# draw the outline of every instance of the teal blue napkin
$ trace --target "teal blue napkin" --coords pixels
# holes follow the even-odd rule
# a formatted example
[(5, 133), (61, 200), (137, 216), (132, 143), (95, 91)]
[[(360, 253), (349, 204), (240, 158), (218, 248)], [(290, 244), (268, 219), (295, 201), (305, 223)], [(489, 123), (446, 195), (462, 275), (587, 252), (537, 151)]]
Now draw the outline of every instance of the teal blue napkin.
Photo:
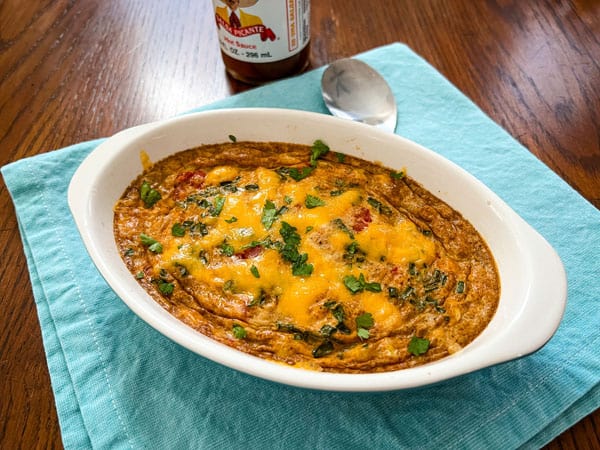
[[(364, 448), (538, 448), (600, 405), (600, 277), (600, 212), (527, 151), (429, 65), (405, 45), (392, 44), (357, 56), (380, 71), (391, 85), (399, 106), (397, 133), (426, 146), (456, 162), (492, 188), (551, 243), (564, 261), (569, 281), (567, 310), (557, 333), (544, 348), (527, 357), (424, 388), (370, 395), (318, 392), (279, 385), (228, 369), (181, 348), (138, 319), (116, 296), (99, 275), (85, 251), (67, 207), (66, 190), (73, 172), (100, 140), (83, 143), (16, 162), (2, 168), (2, 174), (13, 198), (31, 276), (65, 448), (145, 448), (168, 449), (204, 448), (341, 449)], [(201, 109), (257, 106), (280, 107), (326, 112), (319, 90), (321, 69), (234, 96)]]

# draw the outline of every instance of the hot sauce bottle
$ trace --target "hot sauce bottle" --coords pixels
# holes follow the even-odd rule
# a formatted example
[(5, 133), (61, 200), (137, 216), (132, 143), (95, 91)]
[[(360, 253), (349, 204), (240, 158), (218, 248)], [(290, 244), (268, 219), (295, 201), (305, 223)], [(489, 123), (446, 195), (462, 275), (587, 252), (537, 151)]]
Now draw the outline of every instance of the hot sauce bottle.
[(243, 82), (254, 85), (293, 75), (302, 71), (308, 66), (310, 41), (310, 0), (213, 0), (218, 34), (222, 56), (227, 72), (234, 78)]

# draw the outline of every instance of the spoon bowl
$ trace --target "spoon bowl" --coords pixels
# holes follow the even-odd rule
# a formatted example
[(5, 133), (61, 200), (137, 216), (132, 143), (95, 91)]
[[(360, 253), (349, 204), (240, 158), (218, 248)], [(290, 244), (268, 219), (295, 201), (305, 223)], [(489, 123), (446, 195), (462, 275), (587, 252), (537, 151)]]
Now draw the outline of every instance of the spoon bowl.
[(335, 116), (360, 122), (378, 127), (392, 133), (395, 131), (397, 119), (397, 106), (392, 92), (389, 86), (382, 76), (369, 65), (357, 59), (348, 58), (335, 61), (324, 71), (321, 81), (322, 94), (325, 103), (330, 112)]

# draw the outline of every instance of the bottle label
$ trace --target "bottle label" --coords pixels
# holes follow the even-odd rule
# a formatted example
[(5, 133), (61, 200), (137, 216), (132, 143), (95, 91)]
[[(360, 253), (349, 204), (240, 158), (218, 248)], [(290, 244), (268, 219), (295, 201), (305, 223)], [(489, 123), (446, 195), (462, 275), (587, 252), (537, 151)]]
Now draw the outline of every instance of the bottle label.
[(236, 60), (257, 63), (273, 62), (285, 59), (298, 53), (308, 44), (310, 37), (310, 0), (213, 0), (216, 21), (220, 45), (223, 52)]

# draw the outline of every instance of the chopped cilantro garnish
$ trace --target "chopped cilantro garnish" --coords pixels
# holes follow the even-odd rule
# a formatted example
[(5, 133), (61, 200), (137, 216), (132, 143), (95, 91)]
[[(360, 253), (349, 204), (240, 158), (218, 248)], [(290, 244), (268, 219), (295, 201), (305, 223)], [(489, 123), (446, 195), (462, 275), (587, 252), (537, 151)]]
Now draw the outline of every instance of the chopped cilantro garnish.
[(389, 288), (388, 286), (388, 297), (396, 299), (399, 298), (399, 292), (398, 288), (390, 286)]
[(312, 337), (311, 332), (302, 330), (294, 325), (289, 323), (285, 323), (277, 322), (277, 330), (280, 331), (293, 334), (294, 340), (300, 340), (307, 341)]
[(317, 163), (317, 160), (329, 152), (329, 147), (325, 143), (320, 140), (316, 140), (313, 144), (311, 148), (311, 152), (310, 163), (311, 167), (315, 167)]
[(220, 248), (221, 252), (224, 256), (233, 256), (233, 255), (235, 252), (234, 247), (226, 242), (225, 241), (221, 244)]
[(315, 196), (308, 194), (306, 197), (305, 202), (305, 206), (310, 209), (325, 205), (325, 202), (321, 199)]
[(140, 197), (144, 204), (146, 208), (152, 207), (155, 203), (161, 199), (161, 194), (157, 190), (153, 189), (147, 181), (144, 181), (141, 186), (139, 191)]
[(360, 263), (364, 262), (366, 258), (366, 254), (363, 250), (359, 248), (359, 245), (357, 241), (353, 241), (345, 247), (345, 252), (343, 256), (344, 261), (350, 265), (354, 263)]
[(259, 278), (260, 278), (260, 274), (258, 268), (254, 265), (252, 265), (250, 269), (251, 272), (254, 277)]
[(437, 289), (446, 284), (448, 276), (443, 272), (436, 268), (433, 273), (427, 276), (423, 281), (423, 285), (425, 292), (429, 292)]
[(429, 339), (424, 338), (420, 338), (416, 336), (413, 336), (410, 341), (408, 347), (408, 351), (412, 354), (416, 356), (422, 355), (428, 351), (430, 343)]
[(456, 293), (461, 294), (463, 294), (465, 291), (465, 282), (461, 280), (460, 279), (457, 283), (456, 288)]
[(427, 306), (431, 306), (439, 313), (444, 313), (445, 309), (441, 306), (439, 304), (438, 300), (428, 295), (419, 298), (415, 295), (412, 295), (409, 300), (410, 303), (415, 306), (418, 311), (423, 311)]
[(309, 263), (306, 263), (307, 258), (308, 254), (302, 254), (300, 259), (292, 265), (292, 274), (296, 276), (310, 276), (314, 269), (313, 265)]
[(232, 331), (233, 334), (236, 339), (242, 339), (246, 338), (247, 334), (247, 333), (244, 327), (238, 324), (233, 324)]
[(199, 222), (195, 222), (191, 220), (186, 220), (182, 223), (175, 223), (173, 226), (171, 231), (173, 236), (183, 237), (188, 229), (192, 235), (196, 235), (200, 234), (204, 236), (208, 234), (207, 226), (203, 223)]
[(371, 313), (365, 313), (355, 318), (357, 329), (357, 335), (362, 339), (368, 339), (370, 335), (368, 330), (374, 325), (374, 320)]
[(392, 171), (390, 174), (391, 178), (394, 179), (400, 179), (404, 178), (405, 174), (404, 171), (400, 171), (398, 172)]
[(215, 196), (214, 204), (210, 207), (209, 211), (212, 216), (214, 217), (219, 216), (222, 210), (225, 203), (225, 197), (221, 196), (217, 196), (216, 198)]
[(357, 319), (356, 320), (356, 324), (358, 328), (371, 328), (374, 324), (374, 320), (371, 313), (365, 313), (355, 318)]
[(284, 240), (285, 246), (282, 251), (288, 251), (297, 250), (297, 248), (300, 243), (300, 235), (296, 231), (298, 230), (287, 222), (281, 221), (280, 234)]
[[(355, 276), (349, 275), (350, 276), (345, 276), (343, 279), (344, 284), (349, 291), (354, 294), (360, 292), (365, 289), (364, 288), (364, 287), (360, 281)], [(364, 275), (363, 278), (364, 280)]]
[(300, 169), (296, 168), (290, 168), (288, 172), (289, 176), (296, 181), (299, 181), (307, 177), (313, 172), (314, 168), (315, 167), (304, 167)]
[(267, 230), (270, 229), (277, 215), (277, 209), (274, 203), (270, 200), (266, 200), (263, 210), (261, 218), (261, 222)]
[(341, 230), (347, 234), (352, 239), (354, 239), (354, 236), (352, 232), (345, 224), (340, 218), (333, 219), (333, 223)]
[(372, 197), (368, 197), (367, 201), (378, 213), (387, 215), (391, 213), (391, 209), (387, 206), (383, 205), (380, 201)]
[(248, 304), (248, 306), (252, 307), (254, 306), (261, 305), (266, 301), (267, 297), (267, 296), (266, 292), (262, 289), (261, 289), (258, 295), (253, 297), (253, 298)]
[(225, 219), (225, 222), (229, 223), (233, 223), (238, 221), (237, 217), (233, 216), (229, 219)]
[(312, 354), (314, 358), (318, 358), (323, 357), (333, 352), (334, 348), (333, 344), (330, 340), (326, 340), (312, 351)]
[(369, 332), (367, 329), (363, 328), (358, 328), (357, 330), (357, 334), (359, 338), (364, 339), (368, 339), (370, 336)]
[(418, 271), (414, 262), (410, 262), (409, 265), (408, 269), (409, 273), (411, 276), (415, 276), (418, 275)]
[(160, 292), (164, 295), (168, 296), (172, 294), (174, 290), (174, 284), (172, 283), (167, 282), (163, 280), (159, 280), (158, 283), (158, 288)]
[(313, 270), (313, 265), (306, 262), (308, 258), (307, 253), (301, 254), (299, 253), (298, 249), (301, 239), (296, 228), (283, 221), (281, 223), (280, 233), (284, 241), (284, 245), (280, 252), (284, 260), (292, 263), (292, 274), (298, 276), (308, 276), (312, 274)]
[(233, 141), (233, 143), (237, 142), (237, 139), (235, 135), (230, 134), (229, 136), (228, 136), (232, 143)]
[(206, 265), (209, 263), (208, 259), (206, 255), (206, 251), (201, 249), (198, 255), (199, 259), (202, 263)]
[(180, 275), (183, 277), (188, 276), (189, 274), (189, 272), (186, 266), (178, 262), (175, 262), (175, 266), (178, 270)]
[(332, 326), (333, 325), (325, 324), (327, 325), (323, 325), (319, 331), (319, 332), (322, 336), (329, 337), (337, 331), (336, 327)]
[(162, 245), (157, 241), (153, 238), (143, 233), (139, 236), (141, 241), (144, 246), (148, 247), (148, 249), (154, 253), (162, 253), (163, 249)]
[(345, 317), (344, 311), (342, 305), (334, 301), (326, 301), (323, 306), (328, 309), (331, 310), (334, 317), (339, 322), (343, 322)]
[(196, 222), (198, 223), (192, 223), (189, 228), (190, 229), (190, 233), (194, 235), (200, 234), (201, 236), (205, 236), (208, 234), (208, 230), (207, 225), (201, 222)]
[(345, 160), (346, 155), (342, 153), (336, 152), (335, 155), (337, 159), (338, 162), (343, 163)]
[(245, 186), (244, 185), (244, 189), (248, 191), (257, 191), (259, 188), (260, 187), (256, 184), (249, 184)]
[(278, 244), (282, 244), (279, 242), (273, 242), (270, 236), (268, 236), (261, 240), (254, 240), (247, 244), (241, 247), (241, 250), (245, 250), (250, 248), (259, 247), (259, 246), (265, 248), (276, 248)]
[(415, 289), (411, 286), (407, 286), (401, 295), (400, 299), (405, 300), (415, 296)]
[(323, 307), (331, 311), (332, 315), (336, 319), (337, 323), (335, 329), (337, 331), (343, 334), (349, 335), (351, 331), (344, 323), (345, 315), (344, 311), (343, 306), (335, 301), (331, 300), (324, 303)]
[(224, 292), (228, 291), (232, 291), (234, 283), (234, 281), (230, 279), (231, 280), (228, 280), (224, 283), (222, 288)]
[(172, 227), (171, 232), (172, 236), (179, 237), (183, 237), (185, 234), (185, 226), (180, 223), (175, 223)]
[(220, 189), (225, 192), (229, 192), (233, 193), (238, 191), (237, 184), (239, 181), (239, 177), (238, 177), (233, 180), (229, 180), (221, 181), (219, 184)]
[(294, 180), (299, 181), (309, 176), (315, 169), (317, 165), (317, 160), (329, 152), (329, 147), (321, 141), (317, 139), (313, 144), (309, 161), (309, 166), (300, 168), (292, 167), (291, 168), (285, 167), (280, 167), (276, 171), (284, 181), (287, 175)]
[(366, 282), (364, 275), (361, 273), (358, 278), (352, 275), (345, 276), (343, 279), (344, 284), (349, 291), (354, 294), (364, 291), (364, 290), (372, 292), (381, 292), (381, 287), (380, 283), (374, 282)]

